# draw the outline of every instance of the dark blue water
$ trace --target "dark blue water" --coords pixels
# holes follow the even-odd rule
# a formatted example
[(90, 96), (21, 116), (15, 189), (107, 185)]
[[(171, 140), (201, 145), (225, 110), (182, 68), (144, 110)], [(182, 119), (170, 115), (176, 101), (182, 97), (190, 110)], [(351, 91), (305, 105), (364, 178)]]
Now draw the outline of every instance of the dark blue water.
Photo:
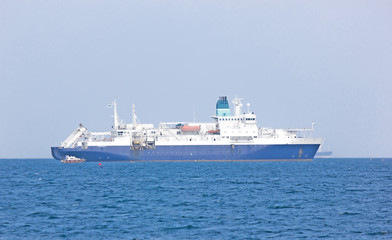
[(392, 159), (328, 159), (309, 162), (252, 162), (128, 163), (102, 163), (102, 168), (97, 163), (63, 164), (51, 159), (33, 160), (4, 160), (0, 161), (0, 239), (265, 239), (269, 238), (278, 239), (318, 238), (335, 239), (392, 239)]

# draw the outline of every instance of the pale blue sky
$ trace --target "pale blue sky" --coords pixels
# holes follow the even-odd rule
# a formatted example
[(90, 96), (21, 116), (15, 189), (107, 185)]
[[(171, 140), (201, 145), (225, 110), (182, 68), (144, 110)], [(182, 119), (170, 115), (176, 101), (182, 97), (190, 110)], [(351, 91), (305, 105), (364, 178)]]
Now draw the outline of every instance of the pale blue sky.
[(50, 157), (50, 146), (58, 146), (81, 122), (91, 131), (107, 131), (112, 125), (111, 110), (105, 107), (113, 99), (117, 99), (120, 117), (131, 123), (131, 102), (136, 103), (138, 118), (145, 123), (158, 123), (162, 121), (192, 121), (195, 113), (197, 121), (210, 121), (219, 95), (226, 95), (231, 99), (236, 95), (243, 97), (257, 115), (260, 126), (289, 128), (310, 127), (312, 120), (316, 122), (315, 136), (326, 137), (326, 147), (340, 157), (392, 157), (392, 1), (331, 0), (325, 1), (161, 1), (33, 1), (1, 0), (0, 6), (0, 157)]

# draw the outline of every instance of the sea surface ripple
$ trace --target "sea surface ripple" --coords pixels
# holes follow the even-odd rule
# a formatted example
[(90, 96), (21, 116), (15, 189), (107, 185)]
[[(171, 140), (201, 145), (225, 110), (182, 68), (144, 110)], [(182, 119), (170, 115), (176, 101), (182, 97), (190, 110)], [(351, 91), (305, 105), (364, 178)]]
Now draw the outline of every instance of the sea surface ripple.
[(272, 239), (392, 239), (392, 159), (316, 159), (311, 162), (219, 162), (101, 163), (62, 164), (52, 159), (0, 159), (0, 239)]

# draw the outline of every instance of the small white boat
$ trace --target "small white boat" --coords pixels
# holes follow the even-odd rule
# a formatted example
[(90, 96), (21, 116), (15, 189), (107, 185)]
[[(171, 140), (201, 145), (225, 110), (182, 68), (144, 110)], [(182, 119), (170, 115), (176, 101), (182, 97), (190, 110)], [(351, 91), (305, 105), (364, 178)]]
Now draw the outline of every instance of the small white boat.
[(87, 160), (82, 158), (76, 158), (78, 157), (66, 155), (66, 158), (63, 160), (60, 161), (63, 163), (79, 163), (84, 162)]

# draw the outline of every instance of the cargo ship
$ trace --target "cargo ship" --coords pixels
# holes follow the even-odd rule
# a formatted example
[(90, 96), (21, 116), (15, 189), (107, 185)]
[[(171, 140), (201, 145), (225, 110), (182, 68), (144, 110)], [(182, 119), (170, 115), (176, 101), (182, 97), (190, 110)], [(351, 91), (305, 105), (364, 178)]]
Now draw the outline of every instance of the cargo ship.
[(93, 161), (177, 161), (309, 161), (313, 159), (323, 139), (311, 137), (311, 133), (314, 129), (314, 122), (311, 128), (295, 129), (282, 129), (259, 127), (255, 112), (250, 112), (250, 103), (247, 104), (247, 112), (243, 112), (242, 99), (237, 97), (233, 99), (233, 115), (226, 96), (220, 97), (216, 104), (216, 111), (211, 122), (162, 122), (157, 128), (152, 124), (143, 124), (139, 122), (135, 113), (135, 105), (133, 105), (133, 120), (131, 124), (126, 124), (119, 120), (116, 101), (109, 105), (114, 109), (114, 122), (110, 131), (104, 132), (91, 132), (81, 123), (78, 128), (58, 146), (51, 148), (52, 156), (58, 160), (64, 159), (67, 155), (84, 159), (88, 162)]

